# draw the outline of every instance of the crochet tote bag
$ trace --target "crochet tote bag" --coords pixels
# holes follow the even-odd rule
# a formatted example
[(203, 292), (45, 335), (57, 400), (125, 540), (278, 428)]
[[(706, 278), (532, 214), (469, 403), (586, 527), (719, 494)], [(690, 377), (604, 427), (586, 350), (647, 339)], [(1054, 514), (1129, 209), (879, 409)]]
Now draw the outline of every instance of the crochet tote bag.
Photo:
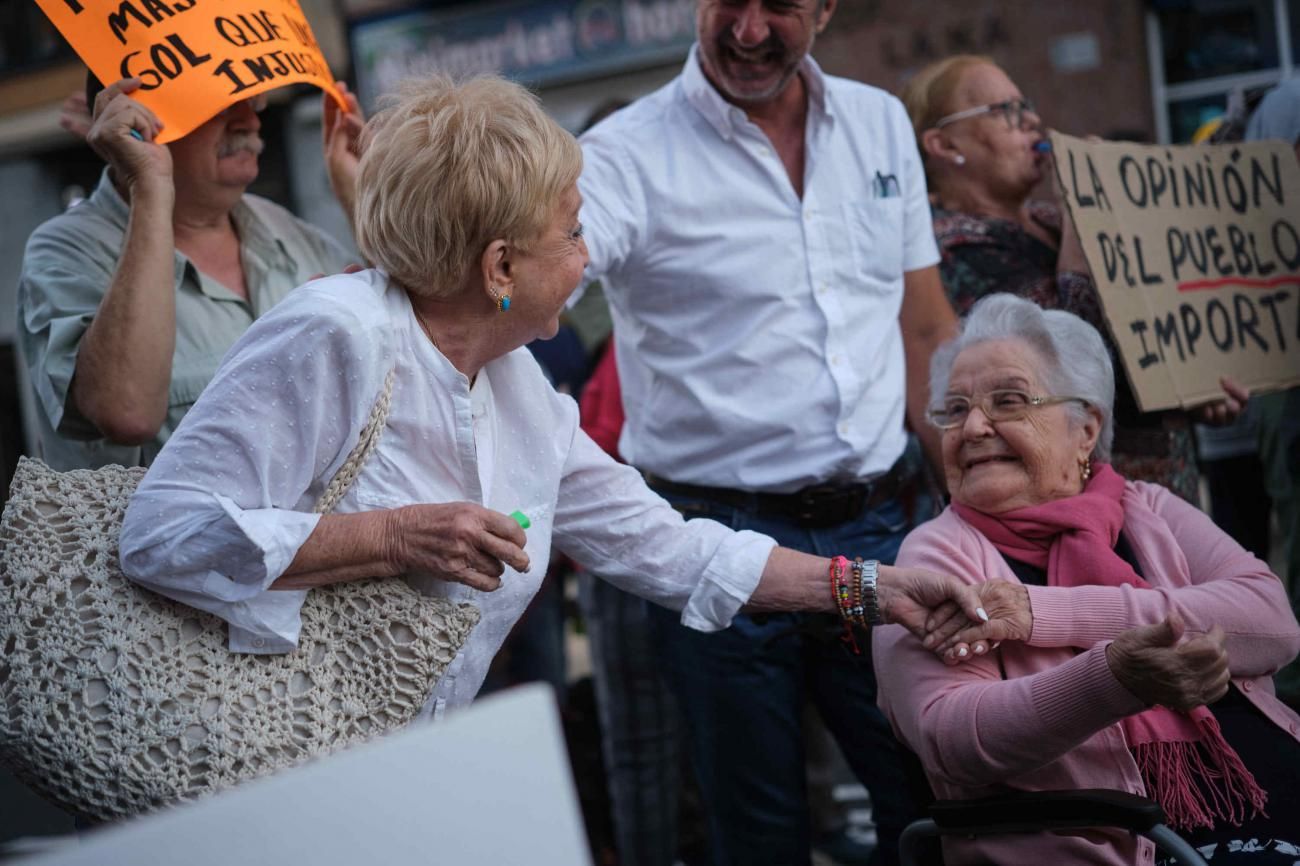
[[(122, 575), (118, 562), (118, 537), (126, 505), (145, 470), (117, 466), (60, 473), (33, 459), (21, 460), (0, 525), (0, 760), (33, 788), (64, 809), (90, 821), (112, 820), (197, 797), (403, 727), (413, 719), (479, 619), (478, 609), (420, 595), (399, 579), (349, 582), (315, 589), (306, 595), (298, 650), (282, 655), (233, 654), (227, 650), (225, 621), (143, 589)], [(342, 497), (381, 434), (391, 393), (391, 374), (361, 438), (315, 510), (325, 514)]]

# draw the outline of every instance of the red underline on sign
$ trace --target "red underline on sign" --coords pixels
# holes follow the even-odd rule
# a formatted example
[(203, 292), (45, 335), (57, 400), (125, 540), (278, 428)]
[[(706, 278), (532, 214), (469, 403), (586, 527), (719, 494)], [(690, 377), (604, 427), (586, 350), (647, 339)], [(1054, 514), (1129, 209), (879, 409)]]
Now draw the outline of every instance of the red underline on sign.
[(1300, 275), (1290, 275), (1270, 279), (1254, 278), (1227, 278), (1221, 279), (1184, 282), (1179, 284), (1177, 290), (1181, 292), (1221, 288), (1225, 286), (1237, 286), (1263, 288), (1268, 288), (1280, 285), (1295, 284), (1300, 285)]

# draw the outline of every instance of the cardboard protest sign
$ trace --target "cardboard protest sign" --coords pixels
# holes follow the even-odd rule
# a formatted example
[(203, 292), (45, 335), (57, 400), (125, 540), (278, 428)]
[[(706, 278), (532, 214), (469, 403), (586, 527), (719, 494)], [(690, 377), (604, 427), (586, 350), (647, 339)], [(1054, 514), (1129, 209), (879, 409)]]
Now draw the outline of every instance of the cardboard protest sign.
[(1051, 138), (1059, 180), (1100, 295), (1105, 314), (1142, 410), (1193, 406), (1222, 396), (1218, 377), (1229, 374), (1256, 391), (1300, 384), (1300, 168), (1290, 144), (1265, 142), (1175, 147), (1087, 141), (1053, 133)]
[(144, 83), (131, 95), (152, 110), (166, 126), (156, 141), (163, 144), (181, 137), (236, 102), (288, 84), (304, 82), (323, 88), (345, 107), (313, 33), (295, 0), (44, 0), (36, 2), (95, 75), (106, 85), (125, 77), (138, 76)]

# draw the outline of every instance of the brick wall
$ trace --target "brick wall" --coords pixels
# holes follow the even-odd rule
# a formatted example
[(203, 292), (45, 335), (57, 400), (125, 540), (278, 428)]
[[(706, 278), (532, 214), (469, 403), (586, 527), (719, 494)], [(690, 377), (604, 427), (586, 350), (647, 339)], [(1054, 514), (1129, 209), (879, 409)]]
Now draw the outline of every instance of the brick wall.
[[(828, 72), (864, 81), (896, 93), (909, 76), (932, 60), (963, 52), (988, 54), (1005, 69), (1037, 107), (1048, 125), (1066, 133), (1107, 135), (1117, 131), (1154, 137), (1154, 122), (1143, 18), (1143, 4), (1134, 0), (1096, 0), (1086, 3), (1044, 2), (1037, 0), (842, 0), (829, 27), (817, 43), (813, 53)], [(1052, 61), (1052, 46), (1063, 37), (1090, 34), (1095, 39), (1100, 63), (1095, 68), (1078, 71), (1059, 70)]]

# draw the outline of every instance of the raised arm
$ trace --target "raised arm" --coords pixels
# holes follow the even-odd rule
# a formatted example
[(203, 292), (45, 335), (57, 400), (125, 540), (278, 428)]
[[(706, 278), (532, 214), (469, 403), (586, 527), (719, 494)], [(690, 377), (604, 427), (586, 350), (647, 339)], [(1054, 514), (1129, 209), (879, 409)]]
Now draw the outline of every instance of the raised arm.
[(140, 86), (140, 79), (130, 78), (112, 84), (97, 96), (88, 142), (109, 164), (110, 176), (130, 205), (130, 218), (117, 267), (91, 324), (81, 338), (71, 385), (71, 403), (106, 439), (121, 444), (140, 444), (154, 438), (166, 417), (175, 335), (173, 204), (175, 199), (170, 151), (153, 141), (163, 126), (153, 113), (128, 95)]
[(1190, 634), (1208, 633), (1216, 624), (1223, 628), (1233, 676), (1269, 675), (1300, 653), (1300, 628), (1292, 614), (1282, 582), (1261, 562), (1235, 542), (1204, 514), (1168, 491), (1150, 484), (1137, 487), (1168, 532), (1153, 532), (1142, 545), (1154, 568), (1187, 568), (1192, 583), (1185, 586), (1162, 585), (1146, 589), (1120, 588), (1101, 593), (1099, 587), (1083, 587), (1046, 593), (1034, 587), (1029, 594), (1035, 610), (1035, 629), (1031, 640), (1047, 644), (1080, 645), (1112, 638), (1128, 627), (1156, 624), (1172, 613), (1180, 614)]
[(956, 334), (957, 319), (944, 292), (936, 265), (904, 273), (904, 295), (899, 317), (905, 351), (907, 416), (912, 429), (918, 436), (938, 478), (944, 478), (939, 431), (925, 419), (929, 400), (929, 369), (931, 356), (936, 348)]
[[(1138, 496), (1151, 507), (1140, 511), (1142, 525), (1148, 529), (1134, 542), (1146, 569), (1187, 570), (1191, 583), (1183, 586), (1148, 574), (1152, 588), (1090, 586), (1068, 587), (1002, 587), (991, 590), (1004, 596), (1005, 602), (987, 599), (991, 611), (1005, 605), (1027, 606), (1032, 630), (1027, 635), (1011, 634), (1037, 646), (1087, 648), (1114, 638), (1130, 628), (1153, 625), (1176, 613), (1190, 634), (1207, 634), (1216, 626), (1223, 628), (1232, 676), (1269, 676), (1300, 653), (1300, 627), (1291, 611), (1283, 584), (1266, 566), (1214, 525), (1210, 518), (1164, 488), (1138, 484)], [(1005, 598), (1008, 593), (1022, 598)]]
[(347, 111), (343, 110), (328, 93), (322, 93), (322, 141), (323, 155), (331, 188), (346, 216), (350, 227), (355, 231), (355, 209), (356, 185), (360, 154), (359, 143), (365, 119), (356, 96), (349, 91), (345, 83), (336, 81), (336, 86), (347, 101)]

